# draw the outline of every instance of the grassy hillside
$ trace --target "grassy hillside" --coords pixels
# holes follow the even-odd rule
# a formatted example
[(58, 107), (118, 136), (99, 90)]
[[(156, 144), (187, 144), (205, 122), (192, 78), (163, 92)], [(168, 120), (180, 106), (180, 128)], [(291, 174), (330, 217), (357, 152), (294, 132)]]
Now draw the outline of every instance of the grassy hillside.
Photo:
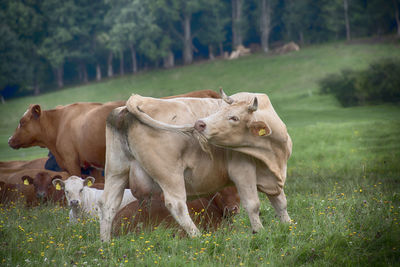
[(67, 210), (54, 207), (43, 207), (27, 210), (18, 206), (7, 209), (0, 207), (0, 241), (0, 255), (0, 259), (5, 265), (30, 264), (62, 265), (66, 263), (97, 265), (141, 264), (146, 265), (229, 265), (233, 266), (288, 265), (393, 265), (400, 264), (400, 228), (399, 224), (400, 194), (400, 106), (386, 105), (346, 108), (342, 108), (333, 97), (318, 94), (317, 81), (329, 73), (337, 72), (344, 68), (361, 69), (367, 67), (370, 62), (387, 57), (400, 57), (400, 46), (391, 44), (357, 45), (335, 44), (308, 47), (299, 52), (278, 56), (253, 55), (234, 61), (215, 61), (167, 70), (158, 70), (67, 89), (44, 95), (13, 100), (0, 107), (0, 160), (29, 159), (46, 155), (48, 151), (38, 148), (13, 150), (7, 146), (7, 138), (13, 133), (20, 117), (30, 103), (37, 103), (48, 109), (58, 105), (81, 101), (106, 101), (126, 99), (133, 93), (156, 97), (176, 94), (201, 89), (216, 89), (221, 85), (228, 94), (243, 91), (268, 93), (276, 110), (286, 124), (293, 141), (293, 154), (289, 162), (285, 193), (288, 199), (288, 211), (295, 223), (291, 226), (278, 224), (267, 198), (261, 195), (262, 203), (261, 217), (265, 227), (265, 232), (255, 235), (250, 233), (248, 218), (244, 211), (233, 221), (233, 227), (222, 229), (213, 234), (207, 232), (200, 238), (192, 240), (175, 237), (172, 230), (158, 229), (152, 232), (146, 231), (117, 239), (109, 244), (101, 244), (98, 239), (98, 222), (85, 221), (75, 227), (67, 225)]

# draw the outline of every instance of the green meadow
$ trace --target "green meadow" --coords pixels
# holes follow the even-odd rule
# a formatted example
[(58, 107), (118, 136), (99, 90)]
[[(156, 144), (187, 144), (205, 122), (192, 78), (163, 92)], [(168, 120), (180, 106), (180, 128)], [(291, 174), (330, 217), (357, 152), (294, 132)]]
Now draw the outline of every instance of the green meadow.
[(280, 224), (266, 196), (261, 194), (261, 218), (266, 230), (253, 235), (246, 212), (242, 209), (240, 214), (214, 232), (204, 231), (201, 237), (193, 239), (176, 235), (176, 229), (157, 228), (151, 231), (146, 230), (117, 238), (106, 244), (99, 241), (99, 225), (97, 221), (84, 220), (76, 225), (68, 225), (68, 209), (51, 204), (28, 209), (19, 204), (0, 207), (0, 266), (117, 266), (121, 265), (130, 266), (302, 266), (400, 266), (400, 105), (383, 105), (342, 108), (333, 96), (319, 94), (318, 81), (327, 75), (345, 69), (364, 69), (372, 62), (384, 58), (400, 57), (400, 44), (347, 44), (340, 42), (307, 47), (298, 52), (276, 56), (257, 54), (231, 61), (219, 60), (166, 70), (157, 70), (105, 80), (101, 82), (68, 88), (43, 95), (10, 100), (0, 107), (0, 160), (26, 160), (46, 156), (48, 150), (40, 148), (13, 150), (6, 143), (29, 104), (40, 104), (44, 110), (75, 102), (102, 102), (126, 99), (133, 93), (157, 97), (183, 93), (194, 90), (223, 88), (228, 95), (242, 91), (267, 93), (277, 112), (286, 124), (293, 141), (293, 154), (289, 161), (285, 191), (288, 201), (288, 211), (294, 223), (290, 225)]

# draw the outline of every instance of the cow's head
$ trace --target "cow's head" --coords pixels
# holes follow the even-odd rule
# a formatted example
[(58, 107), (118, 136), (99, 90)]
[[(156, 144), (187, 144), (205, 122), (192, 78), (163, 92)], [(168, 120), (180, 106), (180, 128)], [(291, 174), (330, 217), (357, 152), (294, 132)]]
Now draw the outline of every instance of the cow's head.
[(68, 178), (68, 179), (64, 181), (60, 179), (56, 179), (52, 182), (56, 189), (59, 190), (63, 189), (64, 190), (68, 205), (74, 208), (78, 208), (81, 204), (84, 196), (84, 187), (86, 186), (90, 186), (94, 183), (95, 179), (96, 178), (90, 177), (90, 176), (85, 179), (76, 176), (72, 176)]
[(248, 145), (250, 139), (257, 138), (262, 138), (271, 134), (271, 129), (266, 122), (257, 120), (254, 115), (258, 108), (258, 100), (255, 96), (250, 103), (245, 101), (235, 101), (224, 93), (221, 88), (221, 94), (224, 101), (229, 104), (216, 113), (213, 114), (208, 117), (196, 121), (194, 128), (210, 142), (216, 145), (231, 147), (244, 146)]
[(37, 145), (37, 139), (40, 134), (41, 130), (40, 119), (42, 114), (40, 105), (30, 105), (29, 107), (20, 120), (19, 124), (13, 135), (9, 138), (8, 142), (9, 146), (15, 149), (24, 148), (33, 146)]
[(229, 216), (238, 214), (240, 210), (240, 198), (238, 194), (238, 192), (235, 186), (229, 186), (216, 193), (214, 197), (214, 201), (215, 203), (222, 212), (224, 217), (229, 217)]
[(52, 177), (48, 172), (40, 172), (36, 174), (34, 178), (31, 177), (27, 175), (21, 177), (21, 179), (25, 185), (33, 185), (35, 190), (36, 196), (39, 200), (46, 201), (53, 197), (54, 192), (52, 184), (52, 180), (59, 179), (63, 178), (59, 175), (56, 175)]

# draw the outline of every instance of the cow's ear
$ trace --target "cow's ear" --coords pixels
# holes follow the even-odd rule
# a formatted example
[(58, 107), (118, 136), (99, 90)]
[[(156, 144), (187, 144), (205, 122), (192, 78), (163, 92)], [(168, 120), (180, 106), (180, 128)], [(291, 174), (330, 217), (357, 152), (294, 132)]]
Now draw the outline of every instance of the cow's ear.
[(53, 186), (57, 189), (55, 190), (59, 190), (64, 189), (65, 183), (64, 185), (64, 181), (60, 180), (62, 179), (56, 178), (52, 180), (52, 182)]
[(31, 110), (32, 116), (36, 119), (38, 119), (40, 117), (41, 113), (41, 109), (40, 105), (36, 104), (37, 105), (33, 105), (31, 108)]
[(255, 97), (251, 105), (248, 106), (248, 110), (250, 113), (255, 112), (258, 108), (258, 101), (257, 97)]
[(89, 176), (85, 179), (84, 184), (84, 186), (88, 186), (89, 187), (93, 185), (95, 180), (95, 178), (90, 176)]
[(271, 134), (272, 132), (271, 128), (268, 125), (261, 121), (250, 122), (249, 128), (251, 132), (254, 136), (267, 136)]
[(33, 184), (33, 178), (29, 177), (31, 176), (26, 176), (26, 175), (22, 177), (21, 178), (22, 182), (23, 180), (24, 185), (28, 185)]
[(62, 180), (62, 176), (58, 175), (54, 175), (56, 176), (53, 176), (52, 181), (56, 179), (58, 179)]

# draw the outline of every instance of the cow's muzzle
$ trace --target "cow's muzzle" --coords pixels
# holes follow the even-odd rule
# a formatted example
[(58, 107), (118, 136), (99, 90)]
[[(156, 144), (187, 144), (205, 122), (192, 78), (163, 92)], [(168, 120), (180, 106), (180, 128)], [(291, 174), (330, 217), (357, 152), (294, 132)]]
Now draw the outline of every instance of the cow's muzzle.
[(17, 140), (11, 136), (8, 140), (8, 144), (11, 148), (15, 149), (19, 149), (20, 147), (18, 144)]
[(206, 124), (205, 122), (201, 120), (197, 120), (194, 127), (198, 132), (203, 132), (206, 128)]
[(48, 195), (44, 192), (37, 192), (36, 195), (38, 199), (43, 199)]
[(75, 207), (79, 205), (79, 201), (77, 200), (71, 200), (70, 202), (70, 206), (71, 206)]

